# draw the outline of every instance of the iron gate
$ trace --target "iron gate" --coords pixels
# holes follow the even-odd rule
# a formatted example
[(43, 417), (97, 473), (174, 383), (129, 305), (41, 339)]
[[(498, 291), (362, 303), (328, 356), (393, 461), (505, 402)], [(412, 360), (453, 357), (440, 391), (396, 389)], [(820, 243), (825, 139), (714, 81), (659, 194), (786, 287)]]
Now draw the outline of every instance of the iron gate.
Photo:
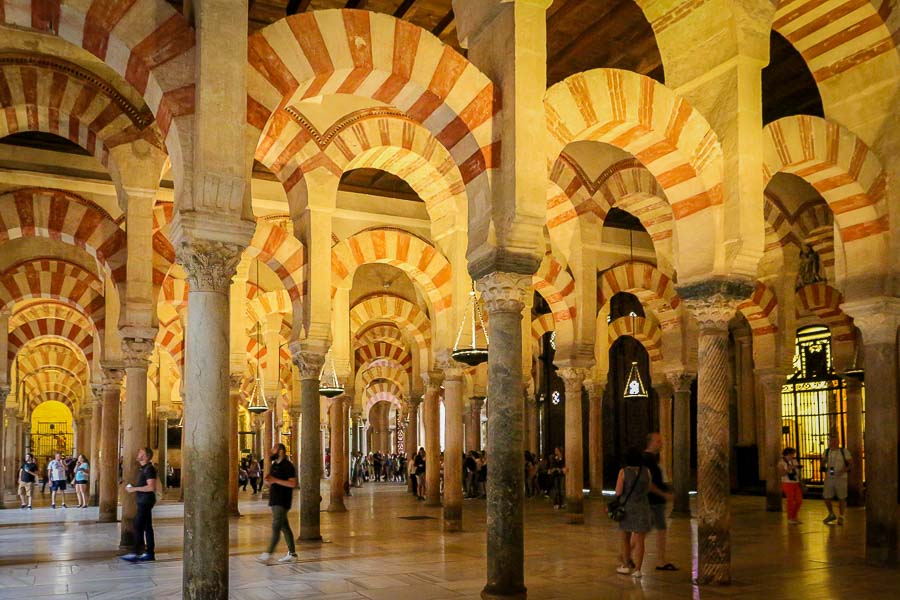
[(57, 452), (66, 455), (72, 455), (74, 448), (74, 437), (70, 423), (62, 422), (43, 422), (39, 421), (36, 428), (31, 430), (31, 451), (36, 458), (52, 457)]

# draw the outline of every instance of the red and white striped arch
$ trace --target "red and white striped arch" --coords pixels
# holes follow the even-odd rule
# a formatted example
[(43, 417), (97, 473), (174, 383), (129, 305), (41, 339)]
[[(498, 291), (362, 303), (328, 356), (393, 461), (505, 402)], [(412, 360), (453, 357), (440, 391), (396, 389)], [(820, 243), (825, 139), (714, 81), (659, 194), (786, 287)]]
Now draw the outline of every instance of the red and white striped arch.
[(843, 242), (848, 273), (869, 274), (887, 269), (889, 255), (887, 239), (889, 231), (888, 216), (884, 206), (887, 176), (875, 154), (852, 132), (836, 124), (817, 117), (802, 115), (782, 118), (767, 125), (764, 129), (764, 176), (766, 184), (776, 173), (783, 172), (799, 176), (815, 188), (827, 203), (833, 214)]
[(761, 281), (756, 281), (754, 290), (750, 297), (739, 305), (738, 309), (748, 321), (753, 337), (771, 335), (778, 331), (777, 320), (778, 301), (773, 289)]
[(97, 260), (114, 284), (122, 283), (126, 277), (127, 245), (125, 233), (104, 209), (92, 202), (67, 191), (43, 188), (24, 188), (0, 194), (0, 242), (26, 237), (44, 237), (61, 241), (81, 248)]
[(678, 312), (681, 302), (670, 277), (651, 264), (639, 261), (633, 261), (618, 265), (602, 273), (599, 282), (598, 308), (603, 308), (617, 292), (627, 292), (635, 295), (643, 305), (653, 311), (662, 327), (677, 326), (679, 316)]
[(356, 269), (366, 263), (386, 263), (401, 269), (419, 286), (431, 305), (436, 316), (451, 306), (452, 297), (451, 265), (441, 252), (428, 242), (404, 230), (385, 227), (365, 230), (360, 232), (332, 247), (332, 298), (338, 287), (349, 287)]
[(194, 109), (194, 32), (182, 15), (169, 4), (161, 0), (138, 0), (123, 2), (112, 0), (89, 0), (71, 1), (49, 0), (0, 0), (0, 23), (45, 32), (52, 29), (57, 36), (94, 55), (113, 69), (141, 94), (156, 118), (156, 122), (166, 143), (176, 173), (181, 170), (182, 161), (190, 160), (190, 123)]
[(766, 226), (766, 251), (780, 249), (789, 244), (799, 245), (800, 241), (794, 230), (793, 220), (780, 198), (769, 190), (764, 193), (764, 219)]
[(412, 365), (412, 357), (409, 351), (403, 346), (384, 341), (380, 341), (358, 349), (355, 352), (356, 364), (358, 368), (363, 368), (378, 359), (386, 359), (400, 364), (405, 369), (410, 369)]
[(165, 320), (160, 317), (157, 336), (155, 341), (157, 346), (168, 353), (180, 374), (182, 372), (184, 363), (184, 331), (179, 317), (176, 315)]
[(796, 293), (796, 311), (798, 319), (811, 316), (816, 317), (831, 330), (833, 343), (854, 342), (855, 334), (852, 319), (841, 310), (840, 306), (843, 302), (843, 298), (840, 292), (834, 288), (824, 283), (816, 283), (800, 287)]
[[(431, 324), (426, 314), (414, 304), (398, 296), (384, 294), (368, 297), (353, 306), (350, 311), (351, 335), (356, 336), (359, 331), (372, 324), (382, 324), (389, 323), (401, 329), (414, 344), (420, 358), (420, 365), (426, 369), (431, 341)], [(385, 339), (374, 341), (387, 341)]]
[(893, 54), (895, 68), (900, 65), (897, 60), (896, 37), (897, 24), (894, 18), (893, 33), (886, 23), (896, 6), (889, 0), (772, 0), (777, 6), (772, 28), (787, 39), (804, 58), (813, 76), (819, 83), (852, 69), (880, 56)]
[(402, 410), (403, 404), (401, 400), (403, 393), (402, 389), (395, 383), (386, 381), (375, 382), (365, 390), (366, 403), (365, 401), (364, 414), (368, 416), (372, 407), (379, 402), (387, 402), (392, 405), (398, 410)]
[[(43, 337), (67, 339), (79, 348), (86, 362), (90, 364), (94, 359), (93, 344), (93, 336), (91, 330), (76, 323), (61, 318), (41, 317), (25, 321), (11, 329), (8, 335), (8, 360), (12, 361), (21, 348), (30, 341)], [(86, 319), (84, 324), (87, 325)]]
[(14, 264), (0, 275), (0, 307), (9, 309), (18, 301), (32, 299), (54, 299), (78, 308), (89, 320), (102, 340), (102, 333), (105, 327), (105, 300), (103, 294), (103, 285), (97, 277), (76, 264), (55, 258), (35, 258)]
[(558, 343), (574, 343), (574, 320), (577, 314), (575, 292), (576, 282), (570, 273), (551, 255), (547, 254), (532, 279), (534, 288), (548, 303), (554, 320)]
[(360, 371), (360, 381), (364, 389), (379, 380), (386, 380), (392, 382), (400, 387), (402, 393), (406, 393), (409, 388), (410, 380), (409, 372), (395, 365), (375, 365)]
[(662, 345), (662, 331), (659, 324), (650, 313), (645, 317), (637, 317), (633, 318), (626, 316), (616, 319), (609, 324), (608, 333), (610, 347), (621, 336), (631, 336), (642, 344), (647, 352), (652, 362), (657, 362), (663, 360)]
[(248, 40), (248, 122), (262, 134), (268, 135), (267, 126), (272, 113), (308, 98), (333, 94), (353, 94), (395, 107), (427, 128), (452, 155), (468, 187), (487, 185), (487, 171), (496, 167), (499, 154), (496, 148), (499, 129), (495, 124), (500, 107), (492, 82), (455, 51), (427, 32), (407, 22), (379, 13), (355, 10), (323, 10), (289, 16), (253, 34)]
[(272, 314), (292, 315), (292, 307), (290, 298), (286, 290), (272, 290), (260, 293), (257, 289), (252, 298), (245, 305), (247, 317), (251, 323), (265, 322), (267, 315)]
[(711, 273), (718, 248), (714, 236), (688, 236), (691, 231), (716, 231), (716, 218), (723, 201), (722, 185), (724, 173), (722, 151), (715, 133), (700, 113), (662, 84), (639, 74), (615, 69), (595, 69), (573, 75), (549, 88), (544, 97), (549, 147), (548, 158), (551, 168), (567, 145), (573, 141), (589, 140), (607, 143), (630, 153), (651, 172), (668, 200), (674, 217), (676, 230), (684, 232), (683, 238), (692, 243), (679, 254), (679, 272), (684, 279)]
[(548, 313), (535, 318), (532, 322), (531, 330), (532, 336), (532, 353), (537, 356), (541, 351), (540, 342), (543, 336), (547, 333), (554, 331), (555, 323), (552, 314)]

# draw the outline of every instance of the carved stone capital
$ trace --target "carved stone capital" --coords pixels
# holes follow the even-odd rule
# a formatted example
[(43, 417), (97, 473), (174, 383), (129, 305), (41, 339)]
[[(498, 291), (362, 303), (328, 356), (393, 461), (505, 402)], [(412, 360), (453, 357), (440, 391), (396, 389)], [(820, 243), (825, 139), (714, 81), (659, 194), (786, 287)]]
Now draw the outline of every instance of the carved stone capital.
[(419, 396), (412, 395), (408, 397), (407, 402), (409, 406), (411, 412), (416, 412), (418, 408), (423, 402), (423, 398)]
[(685, 371), (672, 371), (666, 373), (666, 377), (669, 383), (672, 387), (675, 393), (689, 393), (691, 389), (691, 386), (696, 374)]
[(566, 391), (580, 391), (588, 372), (586, 368), (566, 366), (567, 367), (557, 368), (557, 374), (563, 379)]
[(243, 247), (238, 244), (218, 241), (196, 240), (190, 243), (184, 242), (175, 247), (177, 261), (185, 270), (191, 291), (207, 291), (227, 293), (241, 255)]
[(6, 407), (5, 412), (7, 418), (11, 420), (18, 419), (18, 407)]
[(445, 366), (442, 366), (443, 371), (444, 381), (461, 381), (463, 377), (464, 369), (457, 366), (449, 365)]
[(112, 388), (120, 388), (125, 375), (124, 365), (117, 363), (113, 364), (107, 363), (101, 363), (102, 372), (103, 388), (104, 392)]
[(741, 278), (717, 278), (676, 287), (677, 291), (684, 301), (689, 312), (695, 317), (699, 324), (701, 332), (717, 333), (722, 334), (727, 332), (728, 324), (734, 316), (739, 304), (751, 296), (753, 289), (753, 285), (749, 280)]
[(133, 337), (123, 337), (122, 344), (122, 349), (124, 357), (124, 364), (125, 368), (140, 368), (147, 369), (150, 357), (154, 349), (155, 344), (153, 338)]
[(0, 408), (2, 408), (3, 402), (4, 404), (11, 390), (9, 386), (0, 386)]
[(484, 406), (485, 401), (485, 397), (479, 396), (474, 396), (470, 398), (470, 408), (472, 411), (480, 414)]
[(423, 381), (427, 389), (435, 389), (440, 387), (444, 379), (444, 371), (435, 369), (421, 375)]
[(91, 384), (92, 403), (96, 405), (102, 405), (102, 400), (103, 384)]
[(231, 390), (240, 390), (243, 380), (243, 375), (235, 373), (231, 373), (229, 376), (229, 386)]
[(605, 391), (606, 383), (604, 382), (588, 379), (582, 384), (588, 393), (589, 401), (601, 400)]
[(515, 273), (493, 272), (477, 280), (477, 287), (481, 294), (481, 298), (488, 314), (504, 312), (522, 313), (527, 295), (532, 289), (532, 276)]
[(854, 324), (860, 331), (862, 335), (862, 341), (864, 345), (875, 344), (891, 344), (895, 343), (897, 329), (900, 324), (900, 298), (886, 297), (875, 298), (875, 299), (842, 303), (840, 307), (844, 312), (853, 318)]
[(300, 380), (307, 379), (314, 379), (318, 380), (325, 362), (325, 354), (310, 350), (300, 350), (292, 353), (292, 359), (298, 370)]

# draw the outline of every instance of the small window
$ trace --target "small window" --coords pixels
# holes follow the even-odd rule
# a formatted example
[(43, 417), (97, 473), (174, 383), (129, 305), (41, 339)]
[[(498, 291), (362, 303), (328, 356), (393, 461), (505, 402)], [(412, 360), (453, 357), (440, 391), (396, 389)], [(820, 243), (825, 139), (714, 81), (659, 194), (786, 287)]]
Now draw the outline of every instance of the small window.
[(552, 404), (557, 405), (561, 402), (561, 397), (559, 391), (553, 391), (551, 395), (551, 400)]

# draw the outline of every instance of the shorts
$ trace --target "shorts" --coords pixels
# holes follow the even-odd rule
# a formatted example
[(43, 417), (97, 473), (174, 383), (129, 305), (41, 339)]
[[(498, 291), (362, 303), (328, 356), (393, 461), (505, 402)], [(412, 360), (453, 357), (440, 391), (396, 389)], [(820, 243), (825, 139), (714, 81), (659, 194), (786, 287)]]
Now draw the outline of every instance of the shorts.
[(827, 500), (836, 498), (839, 500), (846, 500), (848, 493), (848, 478), (844, 477), (826, 477), (823, 489), (823, 498)]
[(65, 480), (55, 480), (51, 482), (51, 491), (63, 491), (66, 489), (67, 481)]
[(650, 506), (652, 517), (652, 524), (653, 528), (662, 531), (667, 529), (666, 506), (665, 502), (660, 504), (650, 504)]
[(86, 485), (90, 482), (87, 480), (80, 480), (76, 479), (74, 482), (75, 485)]
[(32, 482), (25, 482), (19, 481), (17, 495), (24, 495), (30, 498), (32, 495), (33, 488), (35, 484)]

